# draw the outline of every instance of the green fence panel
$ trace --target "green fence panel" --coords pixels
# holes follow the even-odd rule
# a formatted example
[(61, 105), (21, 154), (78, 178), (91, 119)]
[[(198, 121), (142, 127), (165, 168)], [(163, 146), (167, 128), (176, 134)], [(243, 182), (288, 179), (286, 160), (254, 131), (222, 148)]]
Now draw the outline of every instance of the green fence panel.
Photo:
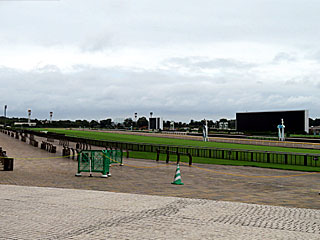
[(102, 173), (102, 177), (106, 177), (109, 172), (110, 161), (101, 150), (84, 150), (78, 153), (78, 172), (75, 176), (81, 176), (81, 172), (89, 172), (91, 177), (92, 172), (97, 172)]
[(117, 163), (121, 165), (123, 164), (123, 154), (122, 150), (102, 150), (102, 151), (105, 156), (109, 160), (110, 164)]

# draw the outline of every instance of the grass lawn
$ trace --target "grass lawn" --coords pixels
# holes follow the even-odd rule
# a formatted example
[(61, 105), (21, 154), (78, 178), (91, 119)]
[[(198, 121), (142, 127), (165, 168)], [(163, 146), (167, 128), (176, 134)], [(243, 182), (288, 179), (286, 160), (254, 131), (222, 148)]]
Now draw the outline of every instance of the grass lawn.
[(301, 137), (306, 138), (320, 138), (320, 135), (309, 135), (295, 134), (291, 134), (290, 137), (294, 137), (297, 138)]
[[(209, 158), (196, 157), (192, 157), (192, 162), (194, 163), (211, 164), (223, 165), (244, 166), (256, 167), (269, 168), (287, 170), (301, 171), (314, 172), (320, 172), (320, 168), (318, 167), (303, 166), (295, 165), (274, 164), (270, 163), (252, 162), (245, 161), (229, 160)], [(129, 156), (130, 158), (143, 159), (147, 159), (156, 160), (157, 155), (156, 153), (144, 152), (130, 152)], [(181, 156), (179, 161), (188, 163), (190, 159), (186, 156)], [(170, 155), (170, 162), (175, 162), (177, 161), (177, 157), (176, 155), (172, 155), (171, 157)], [(165, 161), (166, 159), (166, 154), (160, 154), (160, 161)]]

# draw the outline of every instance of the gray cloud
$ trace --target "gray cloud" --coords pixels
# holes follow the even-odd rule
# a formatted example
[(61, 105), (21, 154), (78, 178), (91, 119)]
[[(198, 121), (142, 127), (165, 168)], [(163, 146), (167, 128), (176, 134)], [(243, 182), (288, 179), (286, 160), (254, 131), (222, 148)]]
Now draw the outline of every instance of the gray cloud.
[(286, 62), (292, 62), (296, 61), (296, 57), (295, 57), (291, 54), (283, 52), (279, 53), (275, 56), (273, 60), (275, 63)]
[(257, 66), (256, 64), (244, 62), (233, 59), (229, 59), (221, 58), (211, 59), (204, 57), (193, 56), (193, 57), (180, 58), (176, 58), (168, 59), (165, 63), (166, 65), (180, 67), (184, 67), (192, 69), (220, 69), (218, 70), (224, 69), (222, 70), (228, 69), (239, 70), (243, 69), (244, 70), (248, 70)]
[[(237, 0), (225, 1), (216, 0), (184, 1), (180, 0), (172, 1), (166, 0), (159, 2), (140, 0), (132, 2), (117, 0), (103, 1), (94, 0), (90, 1), (80, 0), (74, 1), (73, 0), (61, 1), (33, 2), (27, 1), (1, 2), (0, 18), (2, 33), (1, 42), (9, 44), (16, 43), (33, 43), (46, 46), (53, 45), (75, 45), (86, 48), (87, 43), (93, 51), (110, 47), (110, 40), (114, 45), (147, 46), (153, 46), (166, 45), (174, 43), (210, 43), (218, 41), (251, 41), (255, 42), (284, 43), (291, 45), (305, 43), (317, 45), (319, 34), (318, 10), (320, 6), (319, 1), (311, 0), (307, 3), (296, 0), (285, 0), (281, 1), (271, 0), (251, 1), (242, 2)], [(17, 39), (17, 34), (24, 37)]]
[(215, 119), (223, 116), (228, 117), (234, 117), (236, 111), (257, 110), (262, 109), (307, 108), (316, 112), (320, 102), (316, 90), (311, 86), (306, 86), (304, 90), (294, 85), (289, 86), (284, 83), (275, 88), (272, 84), (236, 81), (224, 84), (210, 77), (203, 78), (199, 76), (186, 77), (182, 75), (176, 75), (174, 80), (161, 71), (137, 72), (126, 69), (106, 68), (96, 68), (85, 66), (77, 66), (77, 72), (64, 73), (51, 65), (38, 70), (23, 72), (4, 68), (0, 68), (1, 80), (7, 83), (6, 87), (1, 89), (2, 93), (0, 100), (3, 104), (8, 104), (8, 114), (12, 116), (25, 116), (28, 108), (32, 109), (34, 118), (48, 118), (48, 113), (53, 110), (56, 119), (75, 119), (79, 118), (96, 119), (102, 119), (108, 117), (122, 117), (131, 116), (135, 112), (147, 116), (150, 111), (163, 116), (167, 119), (185, 120), (207, 118)]

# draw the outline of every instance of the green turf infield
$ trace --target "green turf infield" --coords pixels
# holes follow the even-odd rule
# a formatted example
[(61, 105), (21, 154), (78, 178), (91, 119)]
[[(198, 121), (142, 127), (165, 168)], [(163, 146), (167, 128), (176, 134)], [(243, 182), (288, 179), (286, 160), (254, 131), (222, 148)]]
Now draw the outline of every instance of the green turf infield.
[(125, 142), (147, 143), (154, 144), (177, 145), (181, 146), (206, 147), (222, 148), (251, 150), (268, 151), (288, 152), (297, 153), (309, 153), (320, 154), (320, 150), (306, 149), (279, 147), (264, 146), (243, 144), (224, 143), (214, 142), (206, 142), (194, 140), (189, 140), (168, 138), (160, 137), (144, 136), (115, 133), (97, 132), (93, 131), (73, 130), (60, 129), (50, 128), (37, 128), (30, 130), (41, 131), (47, 131), (64, 134), (71, 136), (91, 139), (112, 141)]
[[(262, 146), (256, 145), (237, 144), (213, 142), (205, 142), (194, 140), (189, 140), (168, 138), (160, 137), (144, 136), (116, 133), (96, 132), (92, 131), (57, 129), (51, 128), (42, 129), (30, 129), (30, 130), (43, 131), (47, 131), (64, 134), (71, 136), (100, 140), (124, 142), (160, 144), (185, 146), (202, 147), (227, 148), (232, 149), (259, 150), (265, 151), (288, 152), (299, 153), (320, 154), (320, 150), (304, 149), (277, 147)], [(246, 161), (230, 160), (209, 158), (197, 157), (192, 157), (193, 163), (213, 164), (224, 165), (245, 166), (269, 168), (288, 170), (315, 172), (320, 172), (320, 168), (318, 167), (282, 164), (267, 163)], [(141, 152), (133, 151), (129, 153), (131, 158), (155, 160), (157, 154), (150, 152)], [(174, 155), (170, 155), (170, 162), (176, 162), (178, 156)], [(181, 156), (181, 162), (187, 162), (189, 161), (187, 156)], [(166, 154), (160, 154), (160, 160), (165, 162)]]

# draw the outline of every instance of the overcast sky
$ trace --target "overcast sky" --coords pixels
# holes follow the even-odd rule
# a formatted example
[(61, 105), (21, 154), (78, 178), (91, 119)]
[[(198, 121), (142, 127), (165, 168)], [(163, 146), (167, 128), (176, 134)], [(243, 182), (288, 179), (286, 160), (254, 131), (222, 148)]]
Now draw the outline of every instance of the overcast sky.
[(150, 111), (166, 120), (185, 121), (192, 119), (200, 120), (204, 118), (216, 120), (223, 117), (235, 118), (235, 112), (252, 111), (309, 109), (311, 117), (320, 117), (320, 0), (172, 0), (102, 0), (18, 1), (8, 0), (0, 2), (0, 106), (8, 104), (8, 116), (27, 117), (27, 109), (31, 109), (33, 118), (44, 119), (49, 118), (49, 112), (54, 111), (54, 119), (96, 119), (133, 117), (135, 111), (140, 116), (148, 116)]

